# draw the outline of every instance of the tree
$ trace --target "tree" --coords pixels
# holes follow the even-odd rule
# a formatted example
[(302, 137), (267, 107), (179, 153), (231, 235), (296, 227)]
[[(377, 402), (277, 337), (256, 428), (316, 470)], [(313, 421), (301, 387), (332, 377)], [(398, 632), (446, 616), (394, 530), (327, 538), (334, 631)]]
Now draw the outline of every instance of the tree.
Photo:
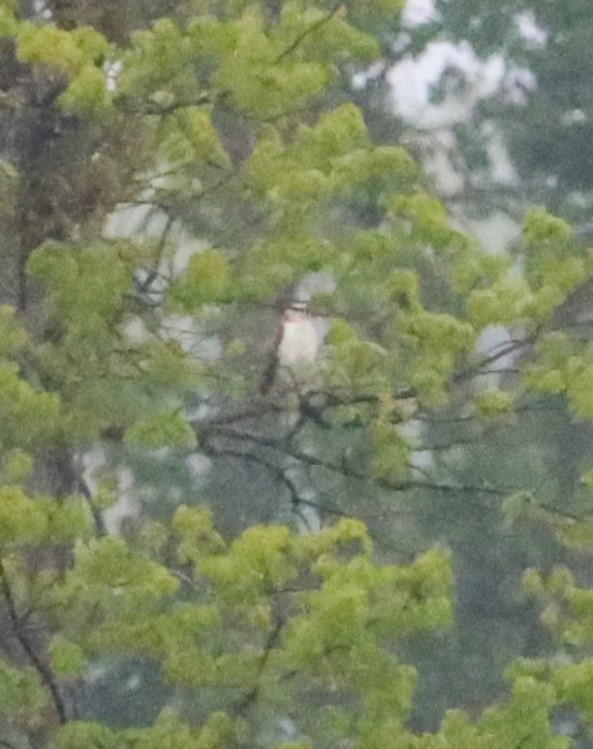
[[(447, 197), (462, 216), (482, 219), (500, 211), (520, 224), (522, 213), (532, 204), (542, 205), (572, 221), (580, 233), (590, 236), (591, 181), (590, 130), (591, 98), (587, 62), (590, 43), (590, 5), (580, 0), (571, 0), (561, 5), (520, 0), (508, 0), (493, 9), (492, 4), (436, 1), (432, 12), (417, 16), (418, 24), (397, 37), (397, 52), (391, 55), (393, 62), (422, 55), (431, 42), (459, 45), (466, 65), (456, 63), (453, 55), (429, 93), (430, 103), (457, 106), (461, 116), (450, 115), (447, 124), (412, 128), (409, 138), (428, 162), (435, 150), (447, 159), (457, 178)], [(380, 100), (390, 96), (388, 87), (382, 86)], [(384, 83), (390, 69), (387, 65), (378, 83)], [(473, 65), (467, 62), (474, 55)]]
[[(154, 20), (169, 7), (155, 2), (145, 16), (134, 3), (117, 23), (93, 3), (0, 6), (2, 72), (2, 289), (0, 391), (1, 416), (0, 565), (3, 724), (9, 746), (182, 746), (211, 747), (406, 746), (565, 747), (569, 742), (552, 734), (549, 715), (558, 698), (558, 687), (519, 670), (508, 702), (471, 721), (460, 712), (449, 714), (438, 734), (415, 735), (407, 725), (415, 675), (401, 660), (403, 638), (446, 625), (452, 616), (448, 554), (436, 548), (417, 554), (427, 537), (418, 517), (400, 520), (418, 494), (505, 498), (515, 487), (451, 482), (451, 465), (419, 466), (416, 452), (436, 452), (434, 418), (468, 420), (478, 440), (483, 424), (504, 420), (545, 394), (562, 395), (584, 419), (592, 415), (587, 383), (592, 357), (566, 302), (591, 277), (591, 258), (572, 238), (565, 222), (538, 210), (526, 218), (521, 274), (505, 258), (486, 256), (472, 239), (454, 230), (416, 165), (401, 146), (374, 142), (349, 90), (352, 76), (382, 56), (386, 42), (374, 35), (396, 19), (400, 3), (378, 0), (363, 4), (203, 2)], [(132, 466), (137, 476), (200, 454), (213, 464), (199, 488), (179, 483), (171, 497), (114, 536), (105, 533), (103, 513), (116, 496), (113, 481), (91, 482), (84, 470), (84, 457), (101, 446), (113, 469)], [(258, 395), (280, 296), (305, 287), (313, 294), (312, 308), (330, 321), (322, 358), (301, 384)], [(97, 663), (107, 668), (135, 658), (158, 685), (153, 709), (141, 722), (114, 709), (103, 717), (86, 697)], [(516, 492), (506, 504), (516, 520), (563, 511)], [(157, 235), (121, 231), (121, 216), (134, 208), (161, 225)], [(480, 377), (506, 355), (521, 372), (485, 388)], [(477, 345), (495, 324), (513, 331), (512, 339), (487, 351)], [(288, 528), (313, 509), (322, 528), (308, 535)], [(207, 490), (227, 540), (216, 532), (204, 504)], [(182, 230), (197, 241), (183, 254), (173, 241)], [(323, 294), (312, 279), (330, 278)]]

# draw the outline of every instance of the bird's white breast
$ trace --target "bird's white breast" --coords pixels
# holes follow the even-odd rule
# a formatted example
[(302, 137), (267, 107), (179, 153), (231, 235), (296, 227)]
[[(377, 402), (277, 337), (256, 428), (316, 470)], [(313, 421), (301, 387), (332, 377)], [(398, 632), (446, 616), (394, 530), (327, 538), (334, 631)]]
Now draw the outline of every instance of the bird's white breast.
[(320, 346), (320, 338), (317, 329), (311, 320), (304, 319), (297, 322), (286, 321), (283, 326), (282, 336), (278, 350), (279, 362), (284, 366), (312, 363), (316, 360)]

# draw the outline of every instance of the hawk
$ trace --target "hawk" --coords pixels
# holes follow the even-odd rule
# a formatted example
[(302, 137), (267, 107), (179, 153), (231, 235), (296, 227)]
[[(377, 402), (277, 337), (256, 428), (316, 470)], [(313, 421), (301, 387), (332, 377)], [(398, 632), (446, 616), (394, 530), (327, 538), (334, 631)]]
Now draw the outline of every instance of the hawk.
[(260, 388), (261, 394), (268, 394), (275, 382), (280, 369), (289, 371), (292, 375), (315, 362), (318, 356), (324, 337), (317, 317), (308, 313), (306, 303), (295, 301), (285, 309), (281, 321), (276, 338), (276, 344), (272, 359), (265, 372)]

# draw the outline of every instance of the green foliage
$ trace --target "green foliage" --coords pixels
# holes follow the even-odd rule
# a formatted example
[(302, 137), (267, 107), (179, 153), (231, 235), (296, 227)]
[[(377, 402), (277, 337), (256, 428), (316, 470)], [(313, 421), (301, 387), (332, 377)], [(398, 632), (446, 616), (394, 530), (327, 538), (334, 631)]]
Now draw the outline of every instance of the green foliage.
[(59, 399), (52, 393), (40, 392), (20, 377), (18, 365), (10, 363), (0, 363), (0, 417), (2, 421), (2, 431), (0, 435), (0, 444), (3, 449), (22, 448), (26, 450), (52, 441), (58, 434), (60, 407)]
[(171, 302), (180, 304), (188, 311), (195, 311), (200, 305), (224, 301), (230, 289), (230, 271), (228, 263), (223, 253), (212, 249), (207, 249), (191, 257), (185, 276), (178, 282), (171, 286), (168, 293)]
[[(162, 566), (114, 537), (78, 543), (72, 568), (44, 594), (53, 616), (62, 620), (62, 630), (52, 641), (50, 653), (57, 676), (82, 676), (87, 662), (123, 648), (144, 652), (161, 661), (165, 676), (180, 687), (208, 687), (219, 705), (197, 729), (167, 709), (151, 727), (126, 730), (112, 734), (95, 723), (71, 722), (56, 736), (57, 746), (72, 746), (75, 740), (109, 746), (115, 741), (161, 746), (164, 741), (199, 747), (224, 746), (231, 736), (249, 729), (225, 710), (225, 693), (260, 693), (261, 708), (273, 710), (298, 695), (301, 683), (315, 684), (321, 695), (340, 693), (358, 701), (353, 723), (363, 742), (376, 735), (375, 722), (394, 711), (402, 720), (409, 710), (414, 682), (413, 670), (384, 653), (385, 643), (395, 636), (445, 626), (451, 619), (449, 564), (446, 555), (436, 551), (429, 552), (408, 566), (374, 564), (370, 540), (362, 523), (345, 520), (313, 536), (297, 536), (284, 526), (253, 527), (225, 548), (204, 512), (181, 508), (174, 522), (180, 559), (196, 560), (193, 579), (179, 598), (179, 581)], [(318, 740), (331, 740), (330, 723), (320, 722)], [(331, 703), (324, 697), (314, 709), (323, 715)], [(276, 607), (287, 606), (285, 618)]]
[(84, 65), (97, 59), (106, 53), (108, 46), (105, 40), (93, 29), (88, 27), (68, 32), (51, 25), (40, 27), (34, 24), (23, 24), (20, 29), (18, 41), (19, 58), (24, 62), (53, 66), (61, 73), (74, 75), (79, 73)]
[(486, 419), (496, 419), (507, 414), (512, 413), (513, 405), (513, 398), (509, 393), (499, 390), (488, 389), (482, 392), (477, 395), (474, 402), (477, 411), (480, 416)]
[(22, 719), (43, 710), (47, 703), (47, 696), (39, 680), (38, 675), (33, 669), (25, 668), (13, 668), (0, 660), (0, 694), (1, 706), (0, 710), (3, 714), (5, 719), (11, 720)]
[(65, 544), (72, 543), (75, 539), (89, 537), (91, 530), (88, 510), (82, 502), (73, 499), (66, 503), (50, 499), (39, 501), (27, 496), (18, 486), (7, 485), (0, 487), (0, 515), (2, 519), (2, 528), (0, 532), (0, 543), (7, 549), (44, 543)]
[(15, 9), (14, 4), (8, 0), (4, 0), (0, 5), (0, 38), (16, 36), (18, 29), (18, 23), (15, 14)]
[[(591, 715), (590, 660), (555, 666), (517, 665), (509, 698), (471, 719), (461, 711), (449, 712), (434, 735), (410, 730), (417, 674), (404, 655), (406, 646), (454, 623), (450, 553), (431, 541), (449, 541), (448, 530), (428, 531), (437, 503), (449, 517), (453, 548), (464, 532), (470, 506), (505, 494), (480, 477), (475, 487), (447, 481), (461, 472), (457, 442), (484, 447), (482, 426), (515, 425), (538, 394), (565, 396), (576, 416), (593, 419), (593, 353), (567, 308), (592, 275), (592, 261), (562, 220), (539, 209), (527, 214), (517, 263), (487, 255), (450, 224), (446, 209), (427, 187), (415, 161), (391, 137), (377, 140), (352, 92), (352, 74), (380, 59), (403, 4), (398, 0), (373, 0), (365, 3), (199, 2), (155, 21), (152, 11), (121, 45), (85, 24), (20, 22), (6, 2), (0, 6), (0, 35), (15, 38), (17, 75), (5, 100), (16, 150), (47, 93), (49, 137), (36, 128), (26, 152), (0, 159), (3, 233), (16, 272), (15, 307), (0, 306), (0, 592), (7, 660), (0, 665), (0, 711), (17, 737), (14, 746), (199, 749), (353, 747), (564, 749), (570, 742), (552, 732), (550, 714), (564, 701)], [(256, 395), (280, 297), (311, 291), (320, 329), (329, 318), (322, 351), (300, 379), (284, 366), (271, 393)], [(573, 648), (589, 644), (593, 635), (593, 595), (561, 568), (546, 578), (533, 571), (525, 575), (525, 588), (544, 604), (543, 622)], [(113, 676), (119, 663), (152, 669), (164, 695), (145, 719), (84, 704), (76, 721), (72, 705), (101, 669)], [(590, 551), (593, 535), (591, 520), (547, 504), (528, 486), (503, 502), (506, 519), (519, 527), (546, 525), (571, 547)], [(501, 352), (476, 353), (476, 344), (492, 325), (505, 326), (521, 377), (501, 376), (487, 390), (473, 382)], [(117, 480), (129, 474), (144, 511), (117, 536), (104, 533), (102, 513), (117, 503)], [(147, 209), (134, 241), (105, 240), (104, 221), (115, 206)], [(180, 488), (175, 478), (189, 453), (202, 453), (212, 466)], [(84, 453), (101, 446), (107, 464), (98, 483), (85, 477)], [(319, 514), (318, 532), (297, 533), (286, 517), (307, 519), (305, 509)], [(221, 505), (232, 517), (234, 533), (214, 529)], [(375, 535), (405, 546), (406, 564), (387, 544), (376, 547)], [(504, 468), (512, 461), (493, 440), (489, 449)], [(187, 316), (187, 338), (174, 328), (180, 311)], [(228, 466), (235, 460), (245, 469), (239, 485)], [(104, 64), (122, 68), (108, 87)], [(429, 470), (415, 460), (418, 451), (430, 452)], [(199, 505), (210, 491), (214, 513)], [(336, 291), (314, 288), (321, 277)], [(177, 248), (188, 234), (199, 243)], [(143, 494), (142, 471), (151, 477)]]
[(88, 112), (97, 112), (111, 105), (111, 98), (106, 87), (105, 75), (101, 67), (110, 50), (110, 45), (103, 36), (90, 26), (85, 26), (68, 31), (49, 25), (40, 26), (25, 22), (18, 27), (17, 35), (17, 55), (21, 61), (40, 66), (45, 66), (57, 74), (66, 76), (69, 80), (69, 85), (59, 99), (65, 109)]
[(53, 291), (52, 298), (57, 307), (63, 322), (75, 335), (85, 336), (106, 328), (116, 311), (120, 308), (124, 293), (129, 290), (131, 283), (131, 270), (122, 257), (117, 246), (100, 246), (95, 248), (75, 249), (68, 250), (58, 245), (51, 244), (32, 253), (28, 266), (29, 272), (36, 277), (44, 279)]
[(165, 163), (194, 165), (206, 161), (214, 162), (221, 167), (228, 166), (228, 156), (223, 148), (218, 135), (212, 124), (210, 113), (205, 109), (197, 107), (189, 107), (182, 110), (163, 125), (165, 132), (160, 133), (162, 153), (162, 158)]
[(409, 462), (410, 448), (395, 426), (385, 421), (378, 421), (374, 426), (372, 434), (374, 441), (374, 451), (372, 467), (374, 474), (377, 478), (397, 483), (405, 475)]
[(50, 648), (50, 654), (53, 668), (58, 675), (62, 677), (79, 677), (83, 675), (85, 666), (83, 652), (79, 646), (67, 641), (62, 636), (58, 635), (52, 641)]
[(15, 314), (15, 310), (7, 306), (0, 307), (0, 358), (12, 358), (22, 350), (27, 341), (27, 336), (26, 332), (19, 322)]
[(130, 444), (151, 449), (162, 447), (190, 447), (195, 445), (195, 436), (191, 428), (179, 413), (157, 413), (140, 419), (125, 433), (124, 440)]
[(570, 237), (572, 232), (570, 227), (566, 222), (559, 218), (551, 215), (542, 209), (534, 209), (526, 214), (523, 226), (523, 235), (526, 241), (530, 245), (562, 241)]

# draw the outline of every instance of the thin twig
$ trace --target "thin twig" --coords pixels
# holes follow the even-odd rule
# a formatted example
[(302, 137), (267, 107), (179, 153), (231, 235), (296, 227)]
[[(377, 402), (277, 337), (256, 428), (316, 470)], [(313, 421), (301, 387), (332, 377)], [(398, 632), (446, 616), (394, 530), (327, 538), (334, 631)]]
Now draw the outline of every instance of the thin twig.
[(313, 33), (327, 23), (344, 8), (341, 2), (337, 6), (322, 18), (311, 25), (297, 36), (290, 45), (281, 52), (275, 60), (275, 64), (279, 63), (286, 57), (296, 50), (306, 37)]

